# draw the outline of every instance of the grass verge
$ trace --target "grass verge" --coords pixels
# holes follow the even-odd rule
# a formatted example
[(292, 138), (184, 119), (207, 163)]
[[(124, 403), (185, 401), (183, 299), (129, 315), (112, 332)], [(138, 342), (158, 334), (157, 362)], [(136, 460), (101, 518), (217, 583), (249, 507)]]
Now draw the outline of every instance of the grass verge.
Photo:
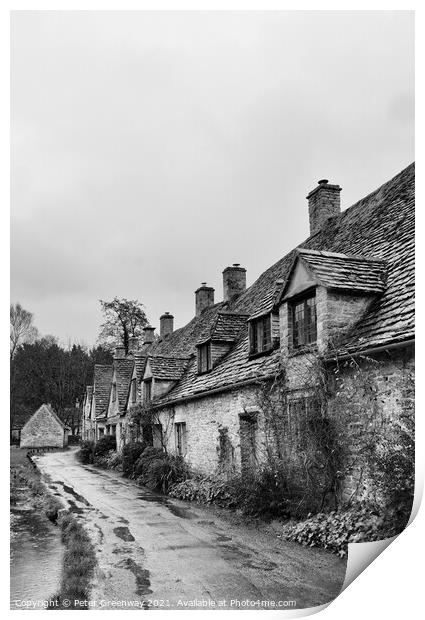
[(52, 598), (50, 609), (76, 609), (81, 610), (88, 609), (88, 602), (91, 582), (97, 561), (94, 547), (89, 536), (82, 525), (69, 513), (62, 513), (58, 520), (58, 524), (61, 529), (61, 537), (65, 548), (60, 587), (58, 592)]
[(51, 495), (41, 479), (40, 473), (33, 463), (27, 456), (27, 451), (12, 447), (10, 454), (10, 500), (12, 505), (22, 502), (28, 503), (36, 511), (42, 514), (61, 529), (61, 539), (64, 546), (60, 584), (58, 592), (50, 597), (51, 603), (48, 609), (88, 609), (88, 599), (90, 591), (90, 586), (96, 564), (96, 553), (89, 536), (81, 523), (69, 512), (64, 509), (62, 503)]

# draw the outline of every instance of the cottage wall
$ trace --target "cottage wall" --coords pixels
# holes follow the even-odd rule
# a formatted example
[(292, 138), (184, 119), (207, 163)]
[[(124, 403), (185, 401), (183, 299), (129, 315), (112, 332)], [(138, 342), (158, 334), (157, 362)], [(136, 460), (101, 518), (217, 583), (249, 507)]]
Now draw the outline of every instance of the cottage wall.
[(334, 394), (328, 404), (329, 414), (345, 426), (350, 442), (350, 453), (346, 456), (353, 462), (353, 467), (343, 482), (342, 492), (345, 499), (364, 492), (374, 494), (372, 474), (367, 467), (365, 446), (374, 442), (377, 434), (381, 437), (388, 437), (390, 421), (402, 421), (405, 416), (413, 417), (414, 411), (414, 352), (413, 345), (403, 348), (381, 353), (373, 357), (362, 360), (357, 358), (355, 363), (348, 361), (339, 363), (340, 370), (335, 381)]
[[(240, 416), (247, 412), (254, 417), (259, 416), (253, 389), (246, 388), (238, 390), (229, 391), (216, 395), (208, 396), (177, 405), (173, 408), (162, 411), (158, 417), (162, 425), (164, 440), (170, 452), (176, 452), (174, 425), (183, 421), (186, 425), (186, 459), (195, 470), (209, 475), (219, 469), (229, 470), (240, 470), (241, 464), (241, 453)], [(263, 442), (261, 432), (261, 422), (257, 425), (256, 440), (256, 456), (258, 461), (263, 458)]]

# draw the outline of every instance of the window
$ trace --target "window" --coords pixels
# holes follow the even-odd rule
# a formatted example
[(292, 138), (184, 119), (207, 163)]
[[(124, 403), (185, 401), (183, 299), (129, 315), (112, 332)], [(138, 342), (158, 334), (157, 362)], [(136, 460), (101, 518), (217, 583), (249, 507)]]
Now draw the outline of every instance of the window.
[(117, 393), (116, 383), (113, 383), (112, 386), (112, 402), (114, 402), (116, 401), (116, 397)]
[(255, 354), (265, 352), (271, 350), (272, 346), (271, 331), (271, 315), (267, 315), (250, 321), (249, 326), (250, 354)]
[(211, 343), (209, 342), (198, 347), (198, 372), (203, 373), (207, 372), (212, 369), (211, 358)]
[(137, 389), (136, 380), (134, 377), (131, 381), (130, 401), (133, 404), (135, 404), (137, 399)]
[(175, 426), (175, 443), (176, 451), (179, 456), (185, 456), (187, 448), (186, 445), (187, 434), (186, 427), (186, 423), (182, 422), (183, 423), (175, 423), (174, 428)]
[(148, 379), (144, 381), (144, 403), (145, 405), (149, 405), (151, 401), (152, 395), (152, 379)]
[(290, 307), (292, 315), (292, 344), (294, 348), (300, 348), (315, 343), (317, 339), (316, 305), (315, 295), (301, 300), (293, 302)]

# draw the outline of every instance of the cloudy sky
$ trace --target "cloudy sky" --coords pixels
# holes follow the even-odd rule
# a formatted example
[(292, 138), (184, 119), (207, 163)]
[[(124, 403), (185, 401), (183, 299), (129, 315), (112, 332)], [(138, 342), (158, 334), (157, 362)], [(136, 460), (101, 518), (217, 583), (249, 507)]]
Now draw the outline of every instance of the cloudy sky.
[(236, 261), (248, 269), (248, 283), (308, 235), (306, 194), (323, 177), (342, 186), (342, 205), (346, 208), (406, 167), (414, 158), (413, 14), (408, 12), (233, 12), (18, 12), (12, 16), (12, 156), (11, 299), (34, 313), (36, 325), (42, 333), (93, 344), (101, 318), (98, 300), (118, 296), (142, 300), (151, 323), (159, 327), (158, 317), (165, 311), (173, 312), (177, 328), (194, 315), (194, 291), (202, 280), (215, 287), (217, 302), (222, 298), (221, 271)]

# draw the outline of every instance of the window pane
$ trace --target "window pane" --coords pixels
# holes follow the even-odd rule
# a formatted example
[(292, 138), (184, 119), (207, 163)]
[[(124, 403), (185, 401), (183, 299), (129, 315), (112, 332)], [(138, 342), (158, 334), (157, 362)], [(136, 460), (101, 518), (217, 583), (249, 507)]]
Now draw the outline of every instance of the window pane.
[(293, 345), (295, 348), (316, 342), (317, 337), (316, 316), (316, 305), (315, 298), (314, 296), (307, 299), (294, 303), (292, 313), (293, 320), (292, 333)]

